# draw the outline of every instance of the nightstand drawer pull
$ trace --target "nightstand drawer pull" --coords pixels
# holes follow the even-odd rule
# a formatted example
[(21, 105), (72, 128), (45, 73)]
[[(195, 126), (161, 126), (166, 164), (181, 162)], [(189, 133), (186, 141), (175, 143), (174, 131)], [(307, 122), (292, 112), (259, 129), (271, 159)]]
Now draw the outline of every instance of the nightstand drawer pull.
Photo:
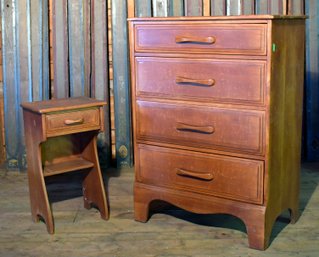
[(213, 180), (213, 174), (209, 173), (200, 173), (183, 169), (177, 169), (176, 175), (194, 178), (202, 180), (209, 181)]
[(200, 86), (211, 87), (215, 85), (215, 80), (213, 79), (194, 79), (188, 78), (177, 76), (175, 80), (176, 84), (190, 84)]
[(215, 37), (211, 36), (202, 38), (201, 37), (189, 36), (176, 36), (175, 41), (177, 43), (182, 43), (199, 44), (214, 44), (216, 41)]
[(177, 123), (176, 128), (179, 131), (183, 131), (199, 133), (206, 134), (213, 134), (215, 130), (213, 126), (197, 126), (181, 123)]
[(64, 121), (64, 124), (67, 125), (74, 125), (81, 124), (85, 121), (84, 120), (83, 118), (79, 118), (81, 119), (73, 120), (68, 119)]

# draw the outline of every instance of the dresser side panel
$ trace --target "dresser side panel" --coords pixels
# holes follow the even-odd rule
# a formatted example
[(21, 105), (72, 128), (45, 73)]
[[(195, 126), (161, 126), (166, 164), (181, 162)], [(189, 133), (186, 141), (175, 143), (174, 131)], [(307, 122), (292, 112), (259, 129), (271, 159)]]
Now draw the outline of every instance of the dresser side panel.
[(273, 214), (275, 219), (283, 210), (294, 208), (298, 210), (300, 174), (301, 138), (302, 120), (303, 85), (304, 75), (304, 37), (305, 33), (303, 20), (275, 20), (273, 24), (271, 53), (271, 78), (269, 118), (269, 137), (267, 165), (268, 171), (266, 180), (267, 200), (268, 210)]

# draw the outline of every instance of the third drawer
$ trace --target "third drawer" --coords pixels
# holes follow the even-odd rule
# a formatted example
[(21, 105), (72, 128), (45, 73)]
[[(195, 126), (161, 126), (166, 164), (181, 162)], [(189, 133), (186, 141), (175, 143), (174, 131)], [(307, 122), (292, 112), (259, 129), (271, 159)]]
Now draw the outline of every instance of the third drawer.
[(225, 108), (202, 106), (186, 105), (171, 103), (143, 101), (139, 100), (136, 105), (136, 134), (138, 140), (150, 141), (196, 147), (243, 153), (244, 152), (251, 154), (264, 155), (265, 119), (265, 115), (264, 111)]

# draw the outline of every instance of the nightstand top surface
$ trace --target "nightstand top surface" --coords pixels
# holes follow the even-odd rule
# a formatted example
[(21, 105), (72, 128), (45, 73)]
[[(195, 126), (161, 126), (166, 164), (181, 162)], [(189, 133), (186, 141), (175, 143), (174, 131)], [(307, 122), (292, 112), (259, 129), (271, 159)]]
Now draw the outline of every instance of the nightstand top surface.
[(67, 110), (71, 110), (81, 108), (87, 108), (97, 106), (101, 106), (106, 105), (106, 101), (98, 100), (93, 98), (85, 97), (75, 97), (71, 98), (55, 99), (43, 101), (27, 102), (25, 102), (21, 104), (22, 108), (33, 112), (42, 114), (47, 113)]

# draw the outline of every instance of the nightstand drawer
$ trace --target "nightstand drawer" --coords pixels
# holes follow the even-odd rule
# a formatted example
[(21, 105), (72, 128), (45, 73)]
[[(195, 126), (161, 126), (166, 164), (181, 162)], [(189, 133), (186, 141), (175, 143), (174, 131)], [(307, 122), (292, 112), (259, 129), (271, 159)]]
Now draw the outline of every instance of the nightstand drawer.
[(159, 52), (169, 52), (174, 53), (178, 52), (189, 53), (190, 51), (193, 53), (209, 53), (263, 55), (266, 55), (266, 32), (267, 24), (242, 24), (239, 26), (235, 26), (232, 24), (214, 24), (208, 23), (190, 24), (184, 23), (174, 24), (172, 23), (168, 25), (162, 24), (137, 24), (135, 27), (135, 52), (150, 52), (154, 53)]
[(137, 101), (136, 108), (136, 131), (138, 140), (154, 141), (203, 148), (208, 148), (256, 154), (260, 155), (264, 154), (264, 111), (253, 111), (247, 110), (219, 108), (204, 106), (181, 105), (155, 102)]
[(45, 116), (46, 126), (47, 132), (47, 136), (54, 136), (72, 133), (81, 132), (94, 129), (100, 129), (100, 108), (91, 108), (89, 109), (82, 109), (74, 111), (58, 112), (59, 113), (49, 114)]
[(261, 105), (264, 103), (266, 68), (266, 64), (264, 61), (234, 60), (225, 60), (217, 59), (211, 60), (207, 59), (165, 58), (136, 57), (135, 61), (136, 69), (136, 96), (147, 96), (165, 98), (189, 100), (225, 102), (255, 104)]
[(153, 185), (177, 188), (184, 190), (244, 201), (253, 203), (262, 204), (263, 200), (263, 179), (264, 165), (263, 161), (259, 161), (215, 155), (192, 152), (166, 148), (142, 145), (138, 145), (138, 154), (139, 158), (137, 162), (138, 171), (137, 176), (137, 181)]

